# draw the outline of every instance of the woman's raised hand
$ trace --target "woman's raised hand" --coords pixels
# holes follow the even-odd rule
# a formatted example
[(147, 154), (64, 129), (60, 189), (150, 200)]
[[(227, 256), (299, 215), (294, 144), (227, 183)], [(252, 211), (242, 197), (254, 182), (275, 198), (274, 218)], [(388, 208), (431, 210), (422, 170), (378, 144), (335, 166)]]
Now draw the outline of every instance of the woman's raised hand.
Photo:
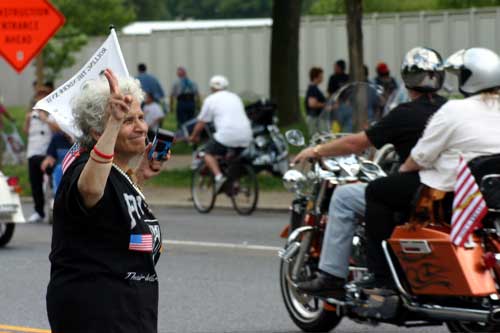
[(132, 102), (132, 97), (129, 95), (123, 95), (120, 90), (117, 77), (114, 74), (111, 69), (107, 68), (104, 72), (104, 74), (108, 82), (110, 90), (110, 97), (109, 97), (106, 111), (112, 119), (117, 121), (121, 123), (125, 118), (130, 109), (130, 106)]

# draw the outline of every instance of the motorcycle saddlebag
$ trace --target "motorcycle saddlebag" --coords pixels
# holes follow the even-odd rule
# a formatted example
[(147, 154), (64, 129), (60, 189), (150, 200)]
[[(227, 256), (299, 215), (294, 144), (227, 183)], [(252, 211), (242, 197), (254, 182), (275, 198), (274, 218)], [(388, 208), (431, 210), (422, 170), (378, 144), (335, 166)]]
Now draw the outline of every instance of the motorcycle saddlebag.
[(449, 235), (449, 228), (427, 227), (411, 230), (404, 226), (399, 226), (395, 230), (388, 242), (393, 250), (404, 272), (413, 294), (422, 295), (484, 296), (497, 293), (494, 280), (489, 270), (485, 269), (482, 264), (483, 249), (477, 242), (471, 248), (457, 247), (451, 243)]

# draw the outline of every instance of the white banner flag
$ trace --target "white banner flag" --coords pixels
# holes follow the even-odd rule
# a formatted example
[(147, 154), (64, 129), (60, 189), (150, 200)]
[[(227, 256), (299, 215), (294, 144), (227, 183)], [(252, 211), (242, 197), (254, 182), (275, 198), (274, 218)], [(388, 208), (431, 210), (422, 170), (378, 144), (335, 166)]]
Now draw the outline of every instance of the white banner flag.
[(40, 109), (46, 111), (52, 115), (62, 130), (76, 137), (80, 135), (80, 131), (74, 126), (74, 118), (72, 114), (72, 99), (79, 93), (82, 86), (86, 81), (93, 79), (97, 79), (106, 68), (111, 68), (117, 77), (129, 77), (129, 73), (122, 54), (115, 30), (111, 28), (111, 33), (102, 45), (96, 51), (89, 60), (73, 77), (57, 88), (49, 95), (37, 102), (33, 109)]

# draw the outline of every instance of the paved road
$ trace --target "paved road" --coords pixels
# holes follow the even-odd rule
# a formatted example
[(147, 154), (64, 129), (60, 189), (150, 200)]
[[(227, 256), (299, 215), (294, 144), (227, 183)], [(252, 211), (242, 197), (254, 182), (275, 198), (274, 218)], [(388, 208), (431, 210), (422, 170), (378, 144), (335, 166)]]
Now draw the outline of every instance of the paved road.
[[(278, 260), (275, 249), (283, 244), (277, 236), (288, 218), (285, 213), (257, 213), (250, 217), (240, 217), (230, 210), (214, 210), (210, 215), (200, 215), (189, 209), (168, 209), (156, 207), (155, 211), (162, 222), (162, 228), (167, 240), (167, 254), (161, 257), (158, 267), (160, 282), (160, 307), (159, 332), (299, 332), (288, 316), (281, 300), (278, 279)], [(0, 332), (10, 332), (29, 331), (20, 327), (37, 328), (33, 332), (46, 333), (49, 326), (46, 317), (44, 296), (49, 274), (48, 254), (50, 246), (51, 228), (45, 224), (31, 225), (18, 225), (12, 242), (4, 249), (0, 250), (0, 275), (4, 283), (0, 291)], [(357, 325), (349, 320), (344, 320), (335, 332), (417, 332), (417, 329), (401, 329), (386, 324), (375, 327)], [(442, 326), (431, 328), (419, 328), (418, 332), (447, 332)], [(10, 328), (4, 325), (15, 325)]]

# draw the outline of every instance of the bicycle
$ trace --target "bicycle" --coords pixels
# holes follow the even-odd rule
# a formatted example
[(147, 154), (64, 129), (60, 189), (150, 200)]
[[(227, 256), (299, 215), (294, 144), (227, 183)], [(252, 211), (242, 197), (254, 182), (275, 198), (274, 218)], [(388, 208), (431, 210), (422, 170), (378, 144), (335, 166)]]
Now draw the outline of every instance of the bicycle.
[(209, 213), (214, 207), (217, 195), (223, 193), (230, 197), (233, 207), (239, 215), (251, 215), (256, 208), (258, 200), (258, 184), (256, 175), (250, 164), (246, 162), (244, 158), (231, 151), (224, 157), (218, 158), (220, 168), (226, 179), (220, 190), (216, 194), (215, 182), (215, 178), (203, 160), (204, 153), (202, 148), (195, 153), (198, 164), (194, 169), (192, 174), (191, 191), (194, 206), (199, 213)]

